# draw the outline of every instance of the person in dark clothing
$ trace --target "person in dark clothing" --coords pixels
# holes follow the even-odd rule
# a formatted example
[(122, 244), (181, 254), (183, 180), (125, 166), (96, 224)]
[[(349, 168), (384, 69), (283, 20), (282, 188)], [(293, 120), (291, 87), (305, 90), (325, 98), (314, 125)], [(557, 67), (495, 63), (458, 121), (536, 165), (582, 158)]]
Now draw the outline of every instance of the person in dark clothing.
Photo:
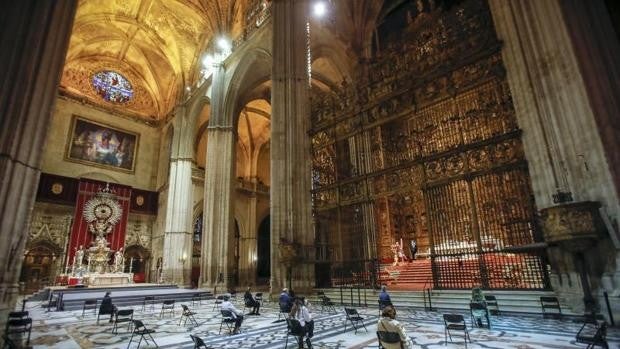
[(279, 299), (279, 303), (281, 310), (286, 312), (290, 312), (293, 302), (293, 298), (289, 296), (288, 289), (284, 288), (281, 293)]
[(391, 305), (392, 305), (390, 296), (387, 292), (385, 284), (381, 286), (381, 291), (379, 295), (379, 304), (380, 310), (383, 310), (386, 306)]
[(260, 309), (260, 302), (255, 299), (251, 292), (251, 288), (247, 286), (247, 289), (244, 295), (244, 301), (246, 306), (250, 308), (252, 308), (252, 311), (248, 314), (251, 315), (260, 315), (259, 311)]
[(99, 313), (101, 315), (110, 314), (110, 318), (109, 322), (113, 322), (113, 317), (115, 313), (117, 308), (113, 305), (112, 300), (110, 296), (110, 292), (106, 292), (105, 296), (103, 297), (102, 302), (100, 306)]
[(417, 252), (418, 248), (417, 249), (417, 244), (415, 240), (411, 240), (410, 243), (410, 247), (411, 259), (414, 260), (416, 259), (415, 256)]

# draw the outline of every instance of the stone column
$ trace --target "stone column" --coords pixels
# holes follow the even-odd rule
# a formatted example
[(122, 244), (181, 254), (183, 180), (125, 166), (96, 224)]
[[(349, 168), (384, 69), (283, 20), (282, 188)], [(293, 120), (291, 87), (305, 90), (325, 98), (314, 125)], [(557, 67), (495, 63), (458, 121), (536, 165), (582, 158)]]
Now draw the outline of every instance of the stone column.
[(3, 2), (0, 6), (2, 17), (0, 32), (0, 78), (2, 85), (0, 96), (0, 264), (2, 268), (0, 275), (0, 328), (4, 328), (7, 313), (13, 309), (18, 290), (18, 283), (21, 270), (23, 250), (28, 236), (28, 224), (35, 198), (40, 172), (42, 150), (45, 142), (71, 32), (77, 1), (49, 1), (26, 0), (14, 2)]
[[(579, 272), (581, 254), (585, 256), (593, 289), (597, 288), (606, 260), (612, 260), (616, 250), (620, 245), (615, 227), (608, 223), (616, 221), (620, 218), (617, 193), (606, 157), (582, 71), (578, 64), (578, 54), (569, 34), (578, 28), (569, 28), (560, 0), (533, 1), (523, 0), (508, 1), (489, 0), (490, 7), (498, 36), (504, 42), (503, 57), (518, 122), (523, 131), (523, 141), (535, 198), (538, 209), (548, 209), (571, 199), (552, 196), (559, 191), (572, 193), (572, 199), (580, 203), (594, 200), (601, 203), (600, 213), (603, 218), (605, 232), (585, 251), (574, 252), (552, 241), (548, 251), (553, 270), (551, 277), (553, 286), (575, 309), (583, 309), (581, 298), (584, 294), (580, 281), (585, 279)], [(591, 74), (605, 74), (599, 70), (591, 70)]]
[(78, 1), (47, 1), (25, 0), (16, 2), (4, 2), (0, 7), (2, 14), (0, 37), (0, 80), (2, 87), (0, 94), (0, 262), (2, 268), (0, 275), (0, 328), (4, 328), (7, 313), (13, 309), (18, 290), (18, 284), (22, 263), (22, 256), (28, 233), (28, 225), (39, 180), (42, 150), (45, 142), (71, 32)]
[(193, 158), (192, 154), (193, 150), (192, 146), (193, 134), (189, 118), (186, 114), (186, 108), (182, 106), (176, 109), (173, 124), (174, 130), (171, 148), (170, 170), (165, 218), (163, 262), (163, 281), (183, 285), (189, 285), (190, 277), (192, 249), (192, 186), (191, 173)]
[(206, 287), (217, 287), (224, 291), (228, 288), (232, 271), (230, 269), (234, 262), (233, 239), (233, 216), (232, 203), (234, 168), (235, 164), (234, 149), (235, 136), (233, 126), (233, 116), (225, 113), (224, 103), (225, 93), (225, 68), (223, 64), (218, 64), (214, 68), (212, 79), (211, 106), (211, 114), (207, 131), (207, 147), (204, 191), (203, 230), (203, 237), (201, 263), (201, 284)]
[[(274, 0), (272, 7), (273, 41), (272, 94), (272, 113), (271, 172), (272, 176), (271, 197), (271, 291), (276, 292), (285, 285), (301, 291), (314, 287), (314, 234), (311, 212), (311, 171), (310, 140), (307, 133), (310, 127), (309, 108), (309, 95), (307, 61), (307, 33), (306, 29), (308, 6), (307, 0)], [(292, 267), (292, 273), (288, 273), (280, 258), (284, 249), (280, 246), (283, 241), (292, 244), (298, 259)]]

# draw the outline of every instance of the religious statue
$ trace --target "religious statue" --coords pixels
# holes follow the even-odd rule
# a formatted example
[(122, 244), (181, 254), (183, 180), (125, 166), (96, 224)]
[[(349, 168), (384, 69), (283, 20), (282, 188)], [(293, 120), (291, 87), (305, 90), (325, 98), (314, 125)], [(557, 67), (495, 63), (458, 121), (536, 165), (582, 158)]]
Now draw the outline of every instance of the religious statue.
[(120, 273), (124, 271), (124, 262), (123, 249), (122, 247), (117, 251), (115, 252), (114, 259), (114, 271), (118, 273)]
[(85, 251), (84, 250), (83, 245), (80, 245), (80, 247), (76, 252), (74, 258), (74, 265), (78, 267), (78, 268), (81, 267), (83, 260)]

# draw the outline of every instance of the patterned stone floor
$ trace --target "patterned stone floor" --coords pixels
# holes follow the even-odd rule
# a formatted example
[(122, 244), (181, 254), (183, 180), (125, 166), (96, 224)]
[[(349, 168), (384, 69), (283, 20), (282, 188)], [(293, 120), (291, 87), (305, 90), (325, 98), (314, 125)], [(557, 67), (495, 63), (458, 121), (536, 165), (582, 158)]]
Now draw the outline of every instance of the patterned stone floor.
[[(213, 311), (213, 300), (191, 308), (197, 313), (198, 326), (178, 326), (182, 308), (178, 304), (174, 316), (159, 317), (159, 309), (142, 311), (140, 307), (135, 307), (134, 318), (143, 320), (147, 327), (156, 330), (154, 337), (160, 348), (193, 348), (189, 334), (200, 336), (213, 348), (258, 349), (285, 348), (286, 334), (285, 321), (277, 322), (278, 314), (273, 304), (265, 303), (260, 316), (247, 316), (242, 326), (242, 334), (229, 335), (224, 327), (219, 335), (220, 323), (219, 311)], [(492, 329), (470, 328), (471, 343), (466, 346), (472, 348), (558, 349), (569, 348), (585, 348), (586, 344), (575, 344), (575, 335), (582, 324), (566, 319), (543, 319), (539, 316), (525, 316), (503, 315), (492, 317)], [(33, 320), (31, 344), (34, 348), (127, 348), (130, 336), (126, 327), (121, 327), (118, 334), (112, 334), (112, 327), (105, 318), (98, 326), (92, 310), (82, 317), (81, 311), (47, 312), (37, 304), (27, 304)], [(349, 322), (345, 333), (345, 315), (341, 308), (337, 313), (320, 312), (319, 308), (312, 309), (315, 319), (315, 335), (312, 346), (317, 349), (353, 348), (358, 349), (377, 348), (376, 336), (378, 312), (375, 308), (357, 308), (365, 319), (366, 332), (363, 327), (355, 333)], [(397, 318), (405, 323), (409, 334), (413, 339), (416, 348), (465, 348), (462, 335), (453, 336), (454, 343), (444, 341), (444, 329), (441, 313), (409, 309), (405, 310), (399, 309)], [(620, 330), (612, 327), (608, 333), (609, 348), (620, 348)], [(287, 348), (298, 348), (291, 336)], [(141, 348), (155, 347), (151, 344), (145, 346), (143, 341)], [(129, 348), (136, 348), (138, 343), (134, 342)], [(467, 326), (472, 326), (466, 314)]]

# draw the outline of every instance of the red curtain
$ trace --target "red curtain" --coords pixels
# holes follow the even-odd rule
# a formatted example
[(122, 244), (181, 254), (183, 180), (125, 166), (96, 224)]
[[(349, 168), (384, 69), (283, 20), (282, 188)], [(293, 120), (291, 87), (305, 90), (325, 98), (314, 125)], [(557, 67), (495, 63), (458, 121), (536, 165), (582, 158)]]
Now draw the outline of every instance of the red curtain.
[[(75, 209), (73, 224), (69, 246), (67, 264), (73, 263), (73, 258), (77, 249), (82, 246), (87, 250), (94, 239), (94, 235), (88, 231), (88, 223), (83, 216), (83, 211), (85, 204), (99, 192), (106, 187), (107, 183), (88, 179), (80, 179), (77, 199)], [(131, 187), (110, 183), (109, 187), (115, 196), (115, 200), (119, 203), (122, 209), (122, 214), (121, 219), (113, 228), (112, 232), (107, 234), (106, 238), (109, 243), (108, 247), (113, 251), (115, 251), (124, 246), (126, 233), (126, 229), (130, 203), (131, 191)]]

